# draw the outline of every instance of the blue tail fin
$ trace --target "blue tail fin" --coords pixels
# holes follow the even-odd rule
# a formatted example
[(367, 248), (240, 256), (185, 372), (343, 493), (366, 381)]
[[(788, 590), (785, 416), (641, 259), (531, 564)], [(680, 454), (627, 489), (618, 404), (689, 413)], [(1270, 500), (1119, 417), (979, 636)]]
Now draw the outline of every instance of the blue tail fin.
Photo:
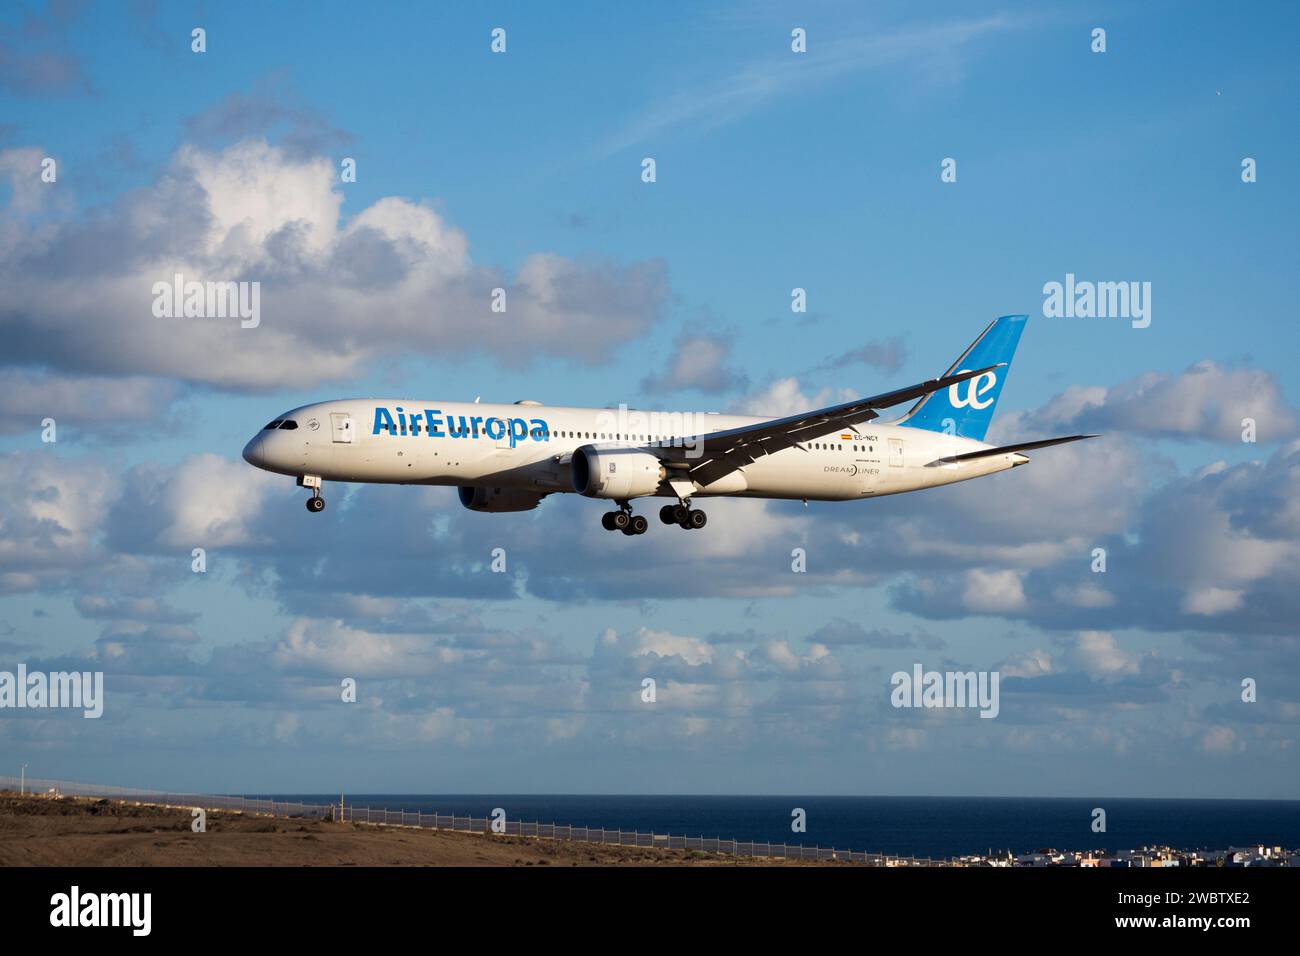
[(1028, 317), (1024, 315), (1009, 315), (995, 319), (958, 358), (946, 374), (1006, 363), (1003, 367), (926, 396), (895, 424), (957, 435), (979, 441), (984, 440), (1009, 369), (1010, 364)]

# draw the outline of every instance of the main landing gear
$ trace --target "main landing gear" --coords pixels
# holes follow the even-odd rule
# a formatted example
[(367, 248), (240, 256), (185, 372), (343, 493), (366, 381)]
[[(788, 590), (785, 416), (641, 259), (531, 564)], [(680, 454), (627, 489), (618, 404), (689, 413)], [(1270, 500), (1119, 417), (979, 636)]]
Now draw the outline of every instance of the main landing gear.
[(644, 516), (632, 514), (630, 505), (625, 500), (619, 503), (619, 510), (606, 513), (601, 518), (602, 525), (606, 530), (619, 531), (628, 536), (643, 534), (648, 530), (648, 521)]
[[(648, 521), (644, 516), (632, 514), (631, 505), (626, 501), (618, 501), (619, 510), (605, 513), (601, 519), (602, 525), (606, 530), (619, 531), (628, 536), (643, 534), (648, 530)], [(667, 505), (661, 508), (659, 513), (660, 519), (666, 525), (676, 525), (687, 530), (704, 528), (708, 520), (705, 512), (691, 508), (689, 498), (675, 505)]]
[(321, 495), (321, 478), (317, 476), (300, 476), (297, 481), (298, 486), (310, 488), (313, 494), (306, 502), (307, 511), (314, 513), (319, 513), (325, 509), (325, 500)]
[(666, 505), (660, 509), (660, 520), (667, 525), (675, 524), (685, 529), (690, 530), (703, 528), (707, 522), (707, 517), (704, 511), (691, 508), (687, 498), (684, 502), (674, 505)]

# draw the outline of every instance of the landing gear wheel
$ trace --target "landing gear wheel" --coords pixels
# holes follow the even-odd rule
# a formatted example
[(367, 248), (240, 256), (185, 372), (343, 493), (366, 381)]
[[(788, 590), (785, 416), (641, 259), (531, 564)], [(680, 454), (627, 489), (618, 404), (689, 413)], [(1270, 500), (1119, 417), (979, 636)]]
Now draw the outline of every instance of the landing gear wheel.
[(689, 514), (688, 523), (689, 528), (697, 530), (703, 528), (707, 521), (707, 516), (703, 511), (695, 510), (691, 510)]
[(308, 511), (314, 513), (318, 513), (324, 510), (325, 506), (325, 499), (318, 494), (306, 500), (306, 506)]
[(659, 514), (660, 519), (663, 524), (668, 525), (678, 523), (678, 519), (674, 513), (677, 506), (667, 505), (661, 508)]
[(690, 510), (686, 505), (679, 504), (672, 507), (672, 514), (674, 522), (681, 524), (687, 521)]
[(615, 529), (622, 530), (627, 529), (633, 517), (626, 511), (610, 512), (610, 519)]
[(613, 521), (617, 513), (615, 512), (607, 512), (602, 515), (601, 522), (604, 529), (611, 531), (616, 529)]
[(647, 533), (649, 521), (642, 515), (634, 515), (631, 519), (628, 530), (632, 534), (637, 535)]

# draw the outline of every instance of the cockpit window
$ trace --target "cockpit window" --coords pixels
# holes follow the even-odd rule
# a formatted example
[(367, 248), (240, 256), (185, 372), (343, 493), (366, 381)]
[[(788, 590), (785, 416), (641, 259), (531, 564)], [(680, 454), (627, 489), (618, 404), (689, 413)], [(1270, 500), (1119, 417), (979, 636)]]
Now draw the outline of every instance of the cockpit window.
[(298, 422), (291, 420), (284, 420), (279, 427), (286, 430), (292, 430), (298, 428)]
[(282, 423), (282, 420), (276, 420), (271, 422), (264, 427), (264, 430), (269, 430), (279, 428)]

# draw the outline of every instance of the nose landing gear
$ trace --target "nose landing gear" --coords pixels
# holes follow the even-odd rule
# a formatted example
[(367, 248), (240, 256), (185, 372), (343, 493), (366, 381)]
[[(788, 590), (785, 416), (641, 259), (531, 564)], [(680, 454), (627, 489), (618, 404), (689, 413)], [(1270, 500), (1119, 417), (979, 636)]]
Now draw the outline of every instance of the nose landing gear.
[(306, 502), (307, 511), (314, 513), (319, 513), (325, 509), (325, 501), (320, 492), (322, 482), (320, 476), (299, 476), (297, 482), (298, 486), (310, 488), (313, 494)]
[(674, 505), (667, 505), (661, 508), (660, 513), (661, 522), (668, 525), (676, 524), (684, 529), (690, 530), (703, 528), (707, 522), (707, 517), (704, 511), (690, 508), (688, 498), (685, 502)]

